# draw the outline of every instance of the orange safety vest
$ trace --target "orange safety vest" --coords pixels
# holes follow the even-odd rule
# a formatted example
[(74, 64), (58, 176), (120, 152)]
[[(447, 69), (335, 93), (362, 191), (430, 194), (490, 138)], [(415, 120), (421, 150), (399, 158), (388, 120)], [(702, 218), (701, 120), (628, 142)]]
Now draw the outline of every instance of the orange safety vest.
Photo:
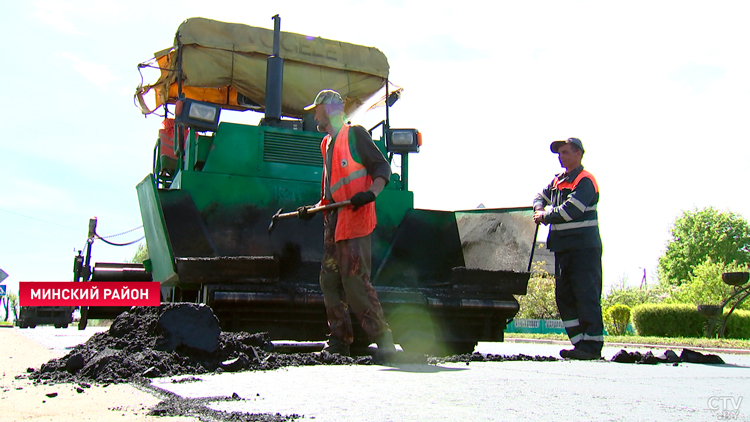
[(552, 185), (559, 190), (568, 189), (574, 189), (581, 180), (586, 177), (590, 179), (594, 186), (596, 193), (599, 193), (598, 185), (594, 177), (591, 173), (586, 170), (582, 170), (577, 176), (573, 182), (566, 181), (561, 183), (556, 177)]
[[(171, 118), (166, 118), (162, 123), (162, 128), (158, 130), (160, 140), (159, 147), (159, 156), (166, 156), (176, 160), (177, 159), (174, 148), (175, 134), (175, 121)], [(183, 150), (184, 148), (184, 141), (189, 137), (189, 129), (186, 128), (184, 133), (185, 135), (183, 139)]]
[(594, 227), (598, 227), (598, 214), (596, 210), (598, 202), (599, 190), (598, 185), (593, 175), (586, 170), (582, 170), (573, 181), (561, 181), (557, 178), (554, 179), (553, 186), (559, 193), (553, 197), (552, 206), (561, 206), (567, 199), (569, 193), (565, 193), (564, 190), (575, 190), (580, 181), (586, 178), (590, 179), (595, 190), (596, 194), (591, 203), (587, 204), (582, 204), (585, 208), (581, 217), (575, 221), (570, 221), (550, 224), (550, 234), (559, 231), (580, 229)]
[[(363, 165), (353, 160), (349, 146), (349, 125), (344, 125), (339, 132), (333, 145), (330, 181), (331, 194), (335, 202), (339, 202), (350, 199), (357, 193), (368, 190), (372, 184), (372, 179)], [(335, 241), (350, 239), (366, 236), (372, 233), (377, 223), (374, 201), (359, 208), (355, 211), (350, 207), (339, 208), (335, 234)], [(331, 135), (327, 134), (321, 142), (321, 152), (325, 162), (326, 154), (326, 148), (331, 139)], [(324, 185), (321, 204), (329, 203), (324, 196)], [(325, 184), (325, 164), (322, 184)]]

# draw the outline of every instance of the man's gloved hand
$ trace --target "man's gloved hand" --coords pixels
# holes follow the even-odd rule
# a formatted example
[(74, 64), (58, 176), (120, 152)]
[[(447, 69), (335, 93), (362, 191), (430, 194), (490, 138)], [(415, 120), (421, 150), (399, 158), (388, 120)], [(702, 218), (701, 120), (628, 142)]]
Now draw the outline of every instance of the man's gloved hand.
[(353, 206), (353, 210), (357, 210), (359, 207), (363, 206), (368, 203), (375, 201), (376, 195), (372, 191), (368, 190), (366, 191), (360, 192), (356, 194), (350, 199)]
[(310, 209), (315, 207), (311, 205), (307, 205), (297, 208), (298, 215), (298, 218), (305, 221), (308, 221), (313, 218), (316, 214), (317, 213), (308, 213), (309, 208)]

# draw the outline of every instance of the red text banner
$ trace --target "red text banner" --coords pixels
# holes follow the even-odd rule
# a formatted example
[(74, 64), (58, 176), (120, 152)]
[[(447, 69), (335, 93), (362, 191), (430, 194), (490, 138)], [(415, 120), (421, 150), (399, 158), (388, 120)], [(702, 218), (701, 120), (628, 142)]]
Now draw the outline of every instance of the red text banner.
[(19, 306), (158, 306), (160, 302), (160, 283), (156, 282), (19, 282)]

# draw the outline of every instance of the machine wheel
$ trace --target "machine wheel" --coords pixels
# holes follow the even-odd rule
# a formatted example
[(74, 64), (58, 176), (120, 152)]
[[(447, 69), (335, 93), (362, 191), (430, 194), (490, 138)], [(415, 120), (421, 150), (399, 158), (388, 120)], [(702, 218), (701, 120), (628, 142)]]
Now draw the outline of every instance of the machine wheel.
[(80, 312), (80, 318), (78, 324), (78, 330), (83, 330), (86, 328), (88, 320), (87, 313), (88, 315), (88, 307), (81, 307)]
[(34, 328), (36, 327), (36, 324), (30, 324), (28, 327), (33, 329)]

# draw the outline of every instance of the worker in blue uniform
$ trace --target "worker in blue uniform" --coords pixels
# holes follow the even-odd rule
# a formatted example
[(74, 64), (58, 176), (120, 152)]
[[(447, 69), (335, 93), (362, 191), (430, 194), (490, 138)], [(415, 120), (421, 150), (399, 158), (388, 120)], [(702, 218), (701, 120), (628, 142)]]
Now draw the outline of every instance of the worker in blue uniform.
[(602, 276), (602, 267), (601, 263), (602, 245), (599, 232), (597, 206), (599, 199), (599, 188), (593, 175), (580, 165), (585, 151), (579, 138), (569, 138), (565, 140), (552, 142), (550, 150), (558, 155), (559, 162), (565, 171), (556, 175), (548, 186), (535, 196), (534, 203), (534, 221), (538, 224), (550, 225), (547, 246), (555, 254), (556, 302), (566, 331), (574, 348), (561, 350), (560, 354), (563, 358), (579, 360), (592, 360), (600, 358), (603, 345), (603, 326), (601, 306)]

